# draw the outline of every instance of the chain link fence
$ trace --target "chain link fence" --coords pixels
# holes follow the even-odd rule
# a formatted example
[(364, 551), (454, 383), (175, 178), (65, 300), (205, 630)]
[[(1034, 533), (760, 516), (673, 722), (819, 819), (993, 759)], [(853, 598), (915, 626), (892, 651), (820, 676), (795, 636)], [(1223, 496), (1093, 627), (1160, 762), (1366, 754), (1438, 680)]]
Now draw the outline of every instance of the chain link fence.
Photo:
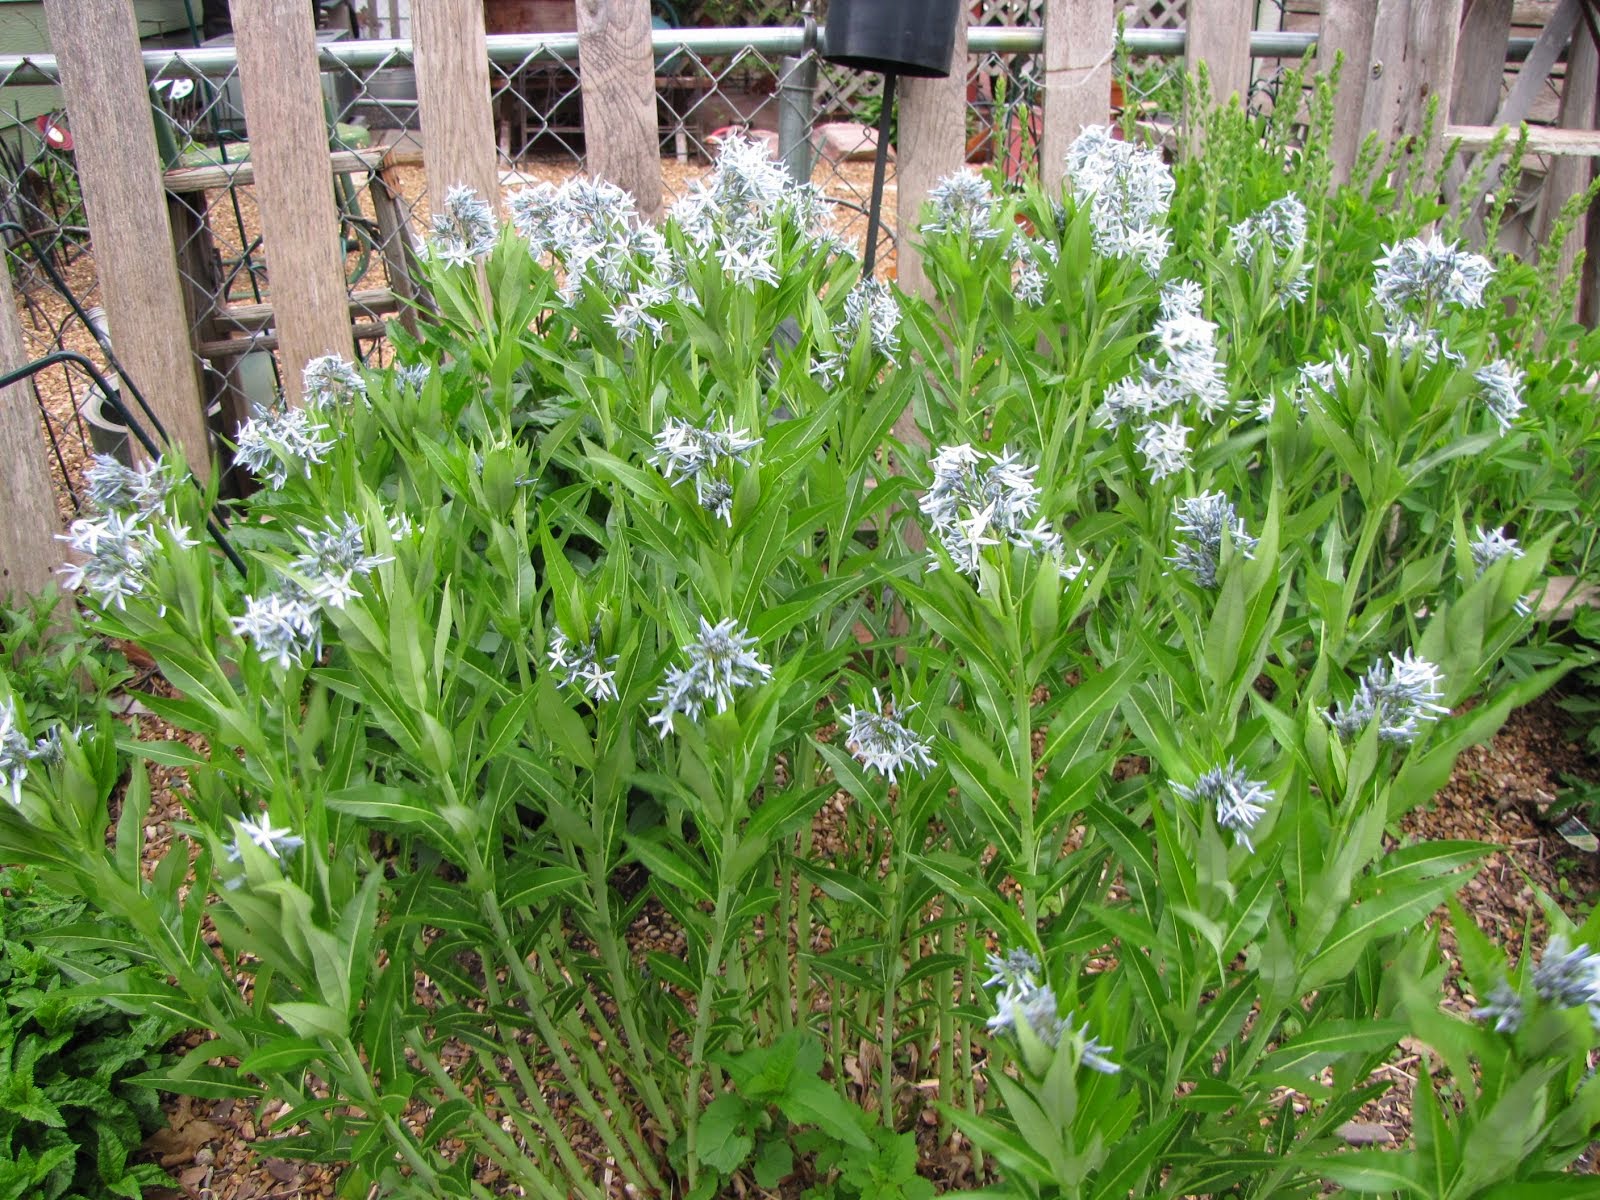
[[(227, 438), (251, 409), (279, 391), (269, 260), (256, 199), (236, 60), (231, 49), (205, 48), (146, 54), (158, 146), (165, 161), (168, 205), (195, 348), (217, 431)], [(709, 171), (719, 140), (736, 133), (764, 140), (789, 163), (809, 162), (809, 177), (832, 202), (840, 234), (860, 245), (867, 223), (882, 79), (822, 62), (813, 36), (793, 24), (772, 27), (657, 31), (654, 43), (658, 130), (665, 197), (670, 204)], [(418, 266), (432, 196), (423, 170), (411, 46), (400, 40), (323, 44), (320, 55), (330, 151), (351, 316), (360, 356), (380, 363), (388, 352), (384, 322), (404, 320), (423, 297)], [(71, 147), (51, 60), (0, 59), (0, 217), (29, 353), (37, 357), (63, 347), (100, 359), (93, 322), (98, 289)], [(582, 171), (585, 149), (575, 35), (491, 37), (489, 88), (504, 191), (536, 182), (559, 182)], [(1043, 79), (1039, 0), (987, 0), (976, 7), (966, 63), (966, 158), (1017, 180), (1037, 166)], [(1159, 123), (1183, 63), (1182, 0), (1145, 0), (1123, 12), (1125, 51), (1110, 100), (1112, 111)], [(114, 452), (119, 439), (83, 380), (64, 368), (38, 377), (41, 413), (56, 445), (64, 514), (75, 504), (73, 483), (91, 451)], [(1285, 30), (1287, 6), (1306, 0), (1261, 0), (1279, 18), (1255, 38), (1259, 68), (1303, 55), (1309, 36)], [(885, 192), (880, 271), (895, 269), (897, 190), (892, 160)]]

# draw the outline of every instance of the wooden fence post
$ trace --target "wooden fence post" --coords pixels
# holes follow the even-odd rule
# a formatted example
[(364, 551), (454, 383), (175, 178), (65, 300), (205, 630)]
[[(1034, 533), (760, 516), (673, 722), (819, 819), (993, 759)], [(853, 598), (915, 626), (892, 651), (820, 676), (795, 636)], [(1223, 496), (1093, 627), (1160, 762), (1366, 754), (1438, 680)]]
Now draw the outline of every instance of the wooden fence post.
[[(5, 520), (0, 522), (0, 600), (10, 593), (38, 594), (51, 582), (53, 569), (64, 559), (54, 535), (61, 529), (33, 383), (27, 380), (0, 391), (0, 497), (4, 497)], [(23, 366), (29, 359), (20, 325), (6, 254), (0, 248), (0, 372), (9, 372)]]
[(1097, 0), (1050, 0), (1044, 7), (1044, 106), (1040, 144), (1040, 173), (1043, 186), (1052, 193), (1061, 185), (1067, 148), (1085, 126), (1108, 123), (1115, 34), (1111, 5)]
[(331, 353), (354, 357), (342, 249), (334, 202), (328, 138), (311, 6), (301, 0), (255, 0), (235, 6), (233, 17), (239, 69), (267, 259), (269, 286), (286, 394), (292, 403), (300, 402), (301, 372), (310, 359)]
[(898, 81), (899, 98), (896, 155), (896, 177), (897, 281), (904, 291), (929, 297), (927, 282), (912, 240), (918, 236), (920, 208), (935, 184), (944, 177), (962, 169), (966, 153), (965, 121), (968, 62), (966, 21), (958, 21), (950, 75), (943, 79), (903, 78)]
[(1387, 142), (1420, 134), (1426, 106), (1435, 95), (1439, 101), (1439, 116), (1430, 145), (1421, 148), (1426, 170), (1436, 167), (1442, 154), (1442, 133), (1450, 111), (1450, 92), (1462, 12), (1462, 0), (1380, 0), (1373, 45), (1374, 78), (1368, 84), (1363, 113), (1363, 127), (1374, 129)]
[(1369, 127), (1363, 124), (1363, 108), (1372, 66), (1371, 61), (1378, 0), (1324, 0), (1318, 43), (1318, 69), (1323, 72), (1331, 71), (1338, 55), (1343, 56), (1339, 89), (1336, 97), (1331, 149), (1335, 183), (1346, 183)]
[(1469, 0), (1461, 25), (1448, 116), (1453, 124), (1483, 125), (1491, 121), (1500, 103), (1513, 10), (1513, 0)]
[[(1558, 278), (1563, 279), (1572, 271), (1578, 252), (1583, 248), (1587, 222), (1580, 218), (1559, 248), (1546, 246), (1563, 204), (1589, 186), (1594, 174), (1594, 159), (1586, 155), (1562, 156), (1554, 158), (1542, 186), (1536, 222), (1536, 240), (1544, 254), (1556, 249), (1561, 257)], [(1559, 112), (1559, 123), (1562, 128), (1592, 130), (1596, 127), (1597, 107), (1597, 87), (1600, 83), (1600, 56), (1593, 36), (1585, 24), (1580, 22), (1569, 46), (1565, 78)], [(1597, 248), (1591, 246), (1589, 253), (1594, 254)]]
[(662, 181), (659, 152), (654, 58), (651, 45), (651, 15), (648, 0), (578, 0), (579, 67), (587, 168), (594, 175), (621, 186), (634, 196), (639, 213), (648, 220), (656, 220), (662, 212)]
[(420, 124), (424, 147), (426, 171), (436, 211), (449, 187), (465, 183), (497, 208), (500, 194), (499, 175), (493, 120), (482, 0), (428, 0), (412, 8)]
[(1187, 37), (1186, 66), (1193, 73), (1203, 61), (1207, 66), (1212, 101), (1224, 106), (1232, 96), (1237, 96), (1242, 104), (1248, 102), (1252, 69), (1250, 37), (1254, 27), (1254, 4), (1249, 0), (1189, 0), (1185, 25)]
[(210, 448), (196, 358), (191, 344), (165, 200), (150, 103), (132, 0), (52, 0), (45, 12), (76, 140), (75, 154), (109, 328), (116, 331), (117, 356), (199, 479), (210, 477)]

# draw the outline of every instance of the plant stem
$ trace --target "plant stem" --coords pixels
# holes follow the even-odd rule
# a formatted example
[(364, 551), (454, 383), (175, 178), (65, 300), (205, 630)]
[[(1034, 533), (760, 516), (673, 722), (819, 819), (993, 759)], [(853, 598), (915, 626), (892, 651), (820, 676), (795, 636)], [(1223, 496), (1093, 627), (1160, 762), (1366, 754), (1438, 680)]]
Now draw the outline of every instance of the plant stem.
[[(732, 888), (724, 881), (719, 888), (712, 915), (713, 931), (701, 986), (697, 999), (685, 1100), (685, 1131), (688, 1185), (692, 1187), (696, 1184), (699, 1170), (697, 1135), (701, 1110), (700, 1097), (701, 1071), (714, 1008), (714, 995), (729, 927), (728, 910), (732, 895)], [(731, 836), (724, 844), (724, 859), (733, 855), (737, 838)]]

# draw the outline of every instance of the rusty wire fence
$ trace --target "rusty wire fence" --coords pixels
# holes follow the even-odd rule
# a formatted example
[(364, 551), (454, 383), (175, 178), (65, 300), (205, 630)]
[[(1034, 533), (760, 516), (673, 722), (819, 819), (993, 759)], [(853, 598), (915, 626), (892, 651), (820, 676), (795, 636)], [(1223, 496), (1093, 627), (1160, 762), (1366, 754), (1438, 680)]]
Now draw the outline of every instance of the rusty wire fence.
[[(279, 387), (269, 262), (254, 187), (236, 58), (230, 48), (146, 52), (152, 109), (194, 345), (216, 431), (227, 439), (255, 405), (270, 402)], [(841, 236), (860, 245), (867, 227), (875, 127), (881, 112), (881, 79), (823, 62), (813, 26), (657, 31), (653, 48), (664, 197), (671, 203), (710, 170), (718, 140), (736, 131), (760, 139), (829, 198)], [(349, 305), (359, 354), (370, 363), (385, 360), (385, 322), (405, 319), (421, 296), (419, 257), (432, 196), (423, 170), (411, 44), (402, 40), (324, 43), (319, 54)], [(64, 347), (103, 361), (95, 327), (98, 286), (72, 156), (69, 121), (60, 121), (53, 59), (0, 59), (0, 220), (29, 352), (37, 357)], [(505, 189), (568, 178), (583, 171), (585, 149), (575, 35), (518, 35), (489, 38), (491, 103)], [(969, 34), (965, 144), (967, 161), (1016, 181), (1037, 165), (1042, 81), (1040, 28), (1003, 24), (1015, 15), (994, 2)], [(121, 437), (80, 372), (67, 366), (37, 378), (41, 412), (54, 445), (64, 516), (76, 505), (74, 482), (92, 451), (116, 453)], [(1122, 69), (1109, 101), (1153, 120), (1182, 65), (1184, 34), (1177, 28), (1127, 29)], [(1258, 67), (1305, 54), (1310, 36), (1268, 32), (1255, 38)], [(896, 178), (890, 161), (879, 269), (893, 273), (898, 242)]]

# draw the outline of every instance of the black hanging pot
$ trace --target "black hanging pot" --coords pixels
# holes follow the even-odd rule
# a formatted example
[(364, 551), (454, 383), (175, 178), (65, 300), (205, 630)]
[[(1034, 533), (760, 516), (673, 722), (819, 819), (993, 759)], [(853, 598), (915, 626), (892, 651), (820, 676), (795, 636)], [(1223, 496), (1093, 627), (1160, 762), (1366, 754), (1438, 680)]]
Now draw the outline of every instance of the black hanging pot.
[(830, 0), (825, 25), (825, 58), (831, 62), (863, 70), (917, 77), (944, 77), (950, 74), (956, 28), (965, 0)]

